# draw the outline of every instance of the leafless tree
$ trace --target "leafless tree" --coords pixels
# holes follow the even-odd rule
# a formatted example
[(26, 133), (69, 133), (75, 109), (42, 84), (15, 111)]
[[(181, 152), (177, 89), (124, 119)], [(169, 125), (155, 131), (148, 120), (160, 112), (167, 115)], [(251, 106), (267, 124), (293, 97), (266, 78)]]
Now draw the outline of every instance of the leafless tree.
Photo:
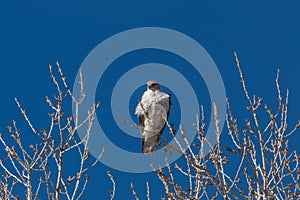
[[(25, 198), (29, 200), (34, 199), (43, 199), (48, 198), (49, 200), (70, 199), (79, 199), (85, 191), (89, 178), (87, 171), (97, 163), (101, 157), (104, 151), (100, 154), (96, 160), (89, 159), (89, 154), (88, 143), (90, 138), (91, 130), (95, 117), (96, 111), (99, 107), (99, 103), (93, 105), (87, 112), (87, 116), (83, 121), (79, 121), (79, 117), (78, 108), (85, 98), (84, 86), (81, 72), (80, 76), (81, 96), (77, 98), (73, 95), (58, 62), (55, 67), (57, 71), (53, 72), (53, 67), (49, 65), (50, 75), (56, 89), (57, 93), (53, 98), (46, 97), (46, 101), (49, 106), (50, 110), (49, 116), (50, 122), (47, 128), (36, 129), (25, 110), (22, 106), (18, 99), (14, 99), (33, 135), (29, 133), (21, 133), (17, 125), (16, 121), (13, 121), (12, 126), (8, 126), (8, 133), (14, 141), (8, 142), (7, 134), (1, 134), (0, 139), (7, 156), (5, 159), (0, 159), (0, 165), (3, 173), (0, 183), (0, 195), (2, 200)], [(66, 173), (65, 162), (66, 156), (74, 156), (74, 161), (78, 160), (78, 163), (74, 163), (73, 167), (79, 167), (72, 170), (73, 174)], [(65, 102), (71, 100), (75, 105), (75, 114), (67, 116), (65, 112)], [(24, 141), (24, 137), (36, 137), (39, 141), (35, 144), (26, 145)], [(83, 139), (77, 138), (76, 133), (77, 129), (82, 129), (86, 130), (85, 135)], [(15, 191), (17, 187), (19, 194)], [(25, 191), (21, 195), (20, 191)]]
[[(196, 141), (188, 141), (184, 128), (181, 125), (177, 135), (171, 125), (167, 121), (167, 126), (175, 142), (176, 146), (167, 145), (163, 147), (165, 151), (175, 151), (182, 154), (183, 161), (171, 165), (166, 159), (166, 167), (152, 166), (165, 191), (161, 199), (215, 199), (219, 198), (228, 199), (291, 199), (300, 198), (300, 188), (299, 179), (300, 173), (298, 152), (289, 150), (289, 137), (300, 128), (300, 120), (292, 129), (288, 128), (288, 109), (289, 93), (287, 89), (283, 97), (279, 82), (279, 69), (275, 81), (278, 97), (278, 108), (274, 111), (267, 105), (263, 106), (263, 99), (259, 97), (250, 97), (246, 85), (237, 54), (234, 53), (244, 93), (249, 105), (247, 109), (249, 116), (245, 119), (236, 119), (227, 99), (226, 131), (222, 131), (220, 127), (217, 106), (213, 104), (215, 124), (215, 130), (217, 141), (213, 146), (206, 136), (206, 120), (203, 105), (200, 115), (196, 117), (194, 126), (197, 133)], [(31, 137), (20, 132), (15, 120), (8, 128), (8, 134), (0, 134), (0, 140), (7, 156), (0, 159), (0, 168), (3, 172), (0, 182), (0, 191), (1, 199), (19, 199), (21, 195), (26, 196), (27, 200), (36, 199), (43, 199), (42, 194), (46, 194), (46, 198), (50, 200), (69, 199), (79, 199), (85, 191), (89, 178), (87, 171), (98, 162), (104, 151), (94, 160), (89, 159), (88, 144), (96, 112), (100, 105), (96, 104), (91, 107), (87, 116), (83, 121), (79, 121), (78, 108), (85, 98), (83, 79), (80, 73), (81, 96), (77, 98), (73, 95), (59, 64), (55, 65), (58, 72), (54, 73), (50, 65), (50, 76), (58, 93), (52, 98), (45, 97), (51, 111), (49, 115), (50, 122), (48, 127), (37, 130), (19, 100), (15, 99), (17, 105), (34, 137), (38, 138), (39, 142), (27, 146), (22, 137)], [(78, 157), (78, 168), (73, 170), (73, 174), (66, 173), (64, 160), (70, 155)], [(151, 183), (146, 182), (146, 196), (140, 198), (132, 182), (130, 186), (134, 199), (146, 199), (151, 200)], [(65, 112), (65, 102), (69, 99), (75, 106), (75, 114), (67, 116)], [(112, 174), (107, 172), (113, 186), (109, 196), (114, 200), (117, 185)], [(81, 140), (75, 134), (78, 129), (86, 130), (85, 137)], [(220, 137), (228, 137), (231, 141), (231, 145), (224, 146)], [(204, 155), (204, 149), (207, 145), (210, 149), (209, 155)], [(15, 194), (16, 189), (22, 188), (25, 194)], [(13, 142), (8, 142), (10, 136)]]
[[(201, 117), (196, 117), (195, 127), (197, 131), (197, 139), (192, 143), (185, 136), (185, 131), (182, 126), (176, 136), (174, 130), (169, 126), (170, 133), (174, 136), (176, 146), (167, 149), (179, 151), (185, 160), (184, 164), (180, 163), (176, 163), (172, 166), (166, 159), (166, 170), (159, 166), (152, 166), (158, 177), (161, 181), (165, 191), (161, 199), (215, 199), (219, 198), (226, 199), (291, 199), (300, 198), (300, 186), (299, 179), (300, 174), (299, 161), (300, 157), (296, 151), (290, 151), (288, 138), (300, 128), (300, 121), (290, 129), (287, 128), (289, 92), (287, 89), (283, 98), (279, 83), (279, 69), (277, 74), (276, 83), (278, 98), (278, 107), (274, 112), (266, 105), (262, 106), (263, 99), (259, 97), (255, 97), (251, 98), (246, 86), (237, 53), (234, 53), (244, 93), (248, 101), (249, 105), (247, 109), (249, 116), (245, 119), (245, 123), (240, 119), (235, 118), (230, 106), (229, 100), (227, 100), (227, 108), (226, 121), (227, 131), (223, 131), (224, 137), (230, 137), (232, 146), (224, 147), (220, 139), (221, 135), (218, 113), (216, 105), (213, 106), (215, 123), (215, 130), (217, 141), (214, 147), (205, 136), (206, 128), (204, 110), (202, 106)], [(206, 156), (203, 154), (205, 145), (210, 146), (210, 153)], [(131, 188), (136, 199), (138, 199), (137, 195), (134, 191), (134, 187), (132, 184)], [(267, 121), (266, 125), (262, 123), (263, 119)], [(186, 179), (181, 179), (183, 175)]]

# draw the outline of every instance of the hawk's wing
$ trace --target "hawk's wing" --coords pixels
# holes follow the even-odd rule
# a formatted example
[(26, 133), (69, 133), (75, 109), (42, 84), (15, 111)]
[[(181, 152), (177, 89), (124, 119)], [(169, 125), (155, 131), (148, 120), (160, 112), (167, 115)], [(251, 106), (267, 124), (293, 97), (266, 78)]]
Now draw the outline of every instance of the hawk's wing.
[(139, 118), (140, 128), (141, 133), (142, 133), (144, 129), (144, 125), (145, 117), (144, 115), (139, 115), (138, 118)]
[(168, 100), (168, 105), (167, 118), (168, 119), (170, 111), (170, 108), (172, 104), (171, 95), (172, 94), (167, 94), (169, 95)]
[[(168, 94), (169, 96), (166, 102), (165, 106), (167, 109), (167, 119), (166, 119), (167, 121), (170, 113), (170, 108), (172, 104), (171, 99), (171, 94)], [(165, 128), (166, 124), (166, 122), (163, 127), (159, 133), (159, 140)]]

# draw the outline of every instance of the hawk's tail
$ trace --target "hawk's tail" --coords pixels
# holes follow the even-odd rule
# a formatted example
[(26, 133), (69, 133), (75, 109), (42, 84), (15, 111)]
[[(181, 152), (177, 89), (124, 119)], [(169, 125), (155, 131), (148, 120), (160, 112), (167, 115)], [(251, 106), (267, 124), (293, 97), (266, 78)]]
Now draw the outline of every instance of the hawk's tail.
[(154, 155), (157, 147), (158, 145), (159, 139), (159, 135), (157, 134), (154, 135), (150, 137), (147, 137), (142, 139), (142, 150), (144, 154), (150, 155)]

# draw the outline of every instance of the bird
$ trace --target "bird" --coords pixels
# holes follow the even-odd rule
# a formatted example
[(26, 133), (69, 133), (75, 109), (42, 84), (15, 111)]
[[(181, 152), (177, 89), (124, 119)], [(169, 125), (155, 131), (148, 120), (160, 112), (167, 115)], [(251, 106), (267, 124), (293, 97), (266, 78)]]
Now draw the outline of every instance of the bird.
[(171, 103), (171, 95), (163, 92), (161, 90), (160, 84), (153, 80), (147, 81), (147, 90), (143, 94), (135, 110), (135, 115), (137, 115), (139, 120), (140, 125), (140, 129), (142, 140), (142, 153), (149, 155), (154, 155), (160, 139), (167, 122), (169, 116)]

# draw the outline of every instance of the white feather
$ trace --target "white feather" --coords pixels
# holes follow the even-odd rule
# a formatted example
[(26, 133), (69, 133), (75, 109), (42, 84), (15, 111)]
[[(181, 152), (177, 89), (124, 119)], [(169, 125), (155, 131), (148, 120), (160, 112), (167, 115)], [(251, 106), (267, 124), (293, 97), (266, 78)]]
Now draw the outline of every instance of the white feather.
[(160, 135), (160, 133), (164, 127), (167, 117), (169, 109), (169, 100), (170, 96), (167, 94), (159, 90), (155, 90), (147, 89), (147, 91), (143, 94), (141, 99), (135, 110), (135, 114), (139, 116), (144, 116), (144, 126), (141, 132), (144, 139), (144, 147), (145, 153), (154, 153), (157, 146)]

